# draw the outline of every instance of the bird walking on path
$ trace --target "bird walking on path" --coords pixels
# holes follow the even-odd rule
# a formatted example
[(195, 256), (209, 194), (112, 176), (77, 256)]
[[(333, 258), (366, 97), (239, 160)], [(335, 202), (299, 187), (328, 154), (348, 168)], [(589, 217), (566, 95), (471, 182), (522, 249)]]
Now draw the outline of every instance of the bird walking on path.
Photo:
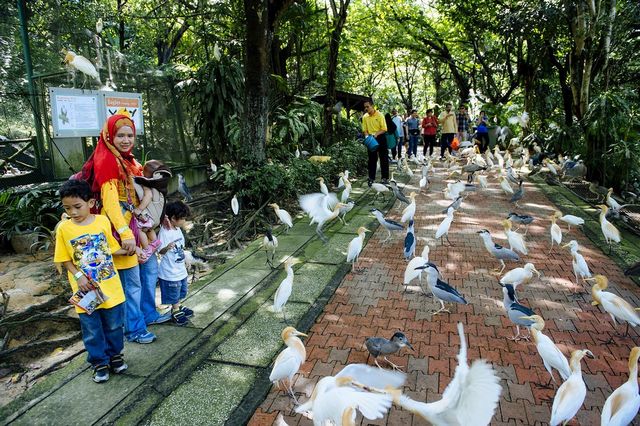
[(352, 273), (355, 268), (355, 264), (358, 259), (363, 247), (365, 237), (365, 233), (370, 231), (364, 227), (359, 227), (357, 231), (358, 236), (352, 239), (348, 246), (347, 257), (347, 262), (352, 262)]
[(635, 347), (631, 349), (628, 362), (629, 374), (628, 380), (613, 392), (607, 399), (603, 407), (601, 417), (601, 426), (626, 425), (630, 424), (636, 416), (640, 407), (640, 399), (638, 381), (638, 361), (640, 358), (640, 347)]
[(286, 232), (288, 232), (293, 226), (291, 215), (286, 210), (282, 209), (276, 203), (272, 203), (268, 205), (273, 208), (275, 213), (278, 218), (286, 227)]
[(506, 177), (502, 177), (500, 180), (500, 187), (502, 188), (506, 195), (513, 195), (514, 193), (514, 191)]
[(583, 256), (578, 251), (580, 247), (576, 240), (572, 240), (562, 247), (569, 247), (571, 251), (572, 259), (572, 264), (574, 273), (576, 280), (576, 285), (579, 285), (579, 278), (585, 279), (593, 277), (591, 273), (587, 264)]
[(615, 326), (617, 324), (616, 320), (627, 322), (625, 336), (629, 336), (629, 323), (634, 327), (640, 325), (640, 317), (637, 312), (637, 309), (633, 307), (630, 303), (618, 295), (605, 291), (608, 287), (608, 279), (602, 275), (595, 275), (594, 277), (585, 279), (587, 281), (595, 281), (595, 284), (592, 286), (591, 293), (593, 299), (592, 306), (602, 305), (603, 309), (610, 315)]
[(300, 368), (306, 359), (306, 350), (299, 336), (307, 337), (307, 335), (298, 331), (293, 327), (287, 327), (281, 332), (282, 339), (287, 347), (277, 357), (272, 368), (269, 378), (270, 381), (278, 386), (284, 385), (287, 392), (298, 405), (298, 401), (293, 390), (292, 382), (293, 378)]
[(341, 208), (346, 205), (339, 202), (330, 210), (327, 206), (327, 202), (324, 194), (319, 193), (300, 195), (299, 202), (301, 207), (309, 216), (311, 218), (310, 225), (315, 223), (317, 224), (316, 233), (321, 240), (326, 244), (327, 240), (322, 231), (324, 224), (333, 220), (338, 217)]
[(514, 203), (515, 207), (519, 207), (518, 202), (519, 201), (523, 198), (524, 194), (523, 180), (521, 178), (519, 182), (519, 187), (513, 194), (510, 200), (511, 203)]
[(287, 275), (280, 284), (274, 295), (273, 310), (278, 313), (281, 312), (283, 313), (283, 319), (285, 323), (287, 322), (286, 315), (284, 307), (290, 296), (292, 292), (292, 288), (294, 276), (294, 273), (292, 267), (295, 262), (293, 258), (291, 257), (285, 261), (284, 267), (286, 271)]
[(554, 241), (558, 246), (561, 244), (562, 238), (562, 232), (560, 227), (556, 222), (556, 215), (554, 214), (549, 217), (551, 221), (550, 233), (551, 239), (551, 244), (549, 253), (550, 253), (553, 247)]
[(377, 193), (374, 197), (374, 201), (381, 194), (386, 193), (384, 192), (389, 192), (389, 189), (385, 184), (375, 182), (371, 184), (371, 188)]
[(404, 395), (394, 398), (394, 403), (424, 419), (429, 424), (440, 426), (450, 425), (471, 426), (484, 426), (489, 425), (497, 408), (502, 390), (499, 376), (490, 364), (483, 360), (476, 360), (469, 366), (467, 356), (467, 344), (462, 323), (458, 323), (457, 327), (460, 338), (460, 349), (457, 359), (458, 363), (453, 378), (444, 391), (440, 400), (430, 403), (416, 401)]
[(407, 229), (407, 231), (404, 242), (404, 249), (403, 253), (406, 261), (410, 261), (415, 255), (416, 243), (416, 238), (414, 230), (414, 221), (410, 219)]
[(411, 200), (405, 196), (397, 185), (397, 183), (393, 178), (393, 174), (392, 172), (392, 177), (390, 181), (389, 180), (389, 184), (395, 197), (400, 201), (406, 204), (410, 204)]
[(403, 332), (395, 332), (390, 340), (382, 337), (371, 337), (366, 339), (365, 344), (368, 351), (373, 358), (376, 365), (381, 368), (376, 358), (382, 355), (384, 360), (395, 370), (401, 370), (401, 366), (394, 364), (386, 358), (386, 355), (396, 354), (402, 347), (408, 347), (413, 351), (414, 349)]
[(566, 223), (567, 223), (569, 232), (571, 229), (571, 225), (578, 226), (582, 226), (585, 222), (583, 218), (573, 215), (562, 215), (561, 211), (556, 211), (555, 216), (560, 220)]
[(484, 229), (478, 232), (483, 241), (485, 247), (488, 252), (498, 260), (501, 262), (502, 267), (499, 271), (500, 275), (506, 266), (504, 262), (505, 260), (518, 261), (520, 260), (518, 254), (514, 251), (510, 249), (501, 246), (501, 245), (494, 243), (488, 230)]
[(417, 194), (415, 192), (411, 192), (409, 196), (410, 202), (408, 206), (403, 210), (403, 212), (401, 220), (402, 223), (413, 220), (416, 210), (416, 198)]
[(526, 263), (523, 267), (515, 268), (507, 272), (499, 281), (501, 285), (511, 284), (515, 291), (519, 285), (529, 283), (532, 279), (535, 272), (539, 278), (541, 274), (535, 267), (532, 263)]
[(265, 263), (269, 265), (272, 269), (274, 268), (273, 261), (275, 256), (275, 252), (278, 246), (278, 241), (277, 237), (273, 235), (271, 229), (266, 229), (265, 236), (263, 240), (263, 246), (265, 250), (266, 255), (266, 259), (267, 259)]
[(345, 218), (346, 214), (347, 214), (352, 210), (356, 203), (352, 200), (350, 200), (339, 209), (339, 213), (338, 217), (341, 222), (345, 225), (347, 225)]
[(528, 255), (528, 250), (527, 250), (523, 235), (520, 234), (512, 230), (512, 222), (506, 219), (502, 221), (509, 245), (511, 249), (524, 255)]
[(190, 193), (190, 191), (186, 183), (186, 181), (184, 177), (180, 172), (178, 175), (178, 190), (185, 199), (186, 202), (190, 202), (194, 199), (193, 198)]
[(341, 197), (340, 199), (342, 203), (347, 203), (348, 200), (352, 189), (352, 185), (348, 179), (345, 179), (343, 184), (344, 188), (343, 192), (341, 193)]
[(606, 219), (606, 215), (609, 208), (605, 205), (598, 205), (601, 211), (599, 218), (601, 226), (601, 230), (607, 243), (609, 247), (609, 255), (611, 252), (612, 241), (620, 244), (621, 238), (620, 233), (618, 229), (610, 222)]
[(591, 351), (585, 349), (573, 351), (570, 362), (571, 374), (567, 380), (562, 384), (556, 393), (553, 401), (551, 413), (550, 426), (556, 426), (562, 423), (564, 425), (576, 415), (583, 403), (586, 396), (586, 386), (583, 379), (581, 369), (581, 360), (586, 355), (595, 358)]
[[(528, 215), (520, 215), (516, 213), (512, 212), (508, 215), (507, 219), (514, 223), (518, 223), (520, 225), (525, 225), (525, 231), (524, 235), (527, 235), (528, 230), (528, 226), (532, 223), (534, 219), (532, 216)], [(516, 230), (516, 232), (519, 228), (519, 226)]]
[(550, 375), (549, 382), (544, 387), (550, 387), (551, 381), (555, 382), (552, 369), (556, 369), (560, 375), (563, 381), (567, 380), (571, 373), (570, 367), (567, 359), (551, 339), (542, 332), (545, 325), (544, 319), (540, 315), (524, 316), (522, 320), (529, 320), (533, 321), (530, 327), (530, 333), (535, 344), (538, 352), (543, 361), (544, 366)]
[(388, 237), (381, 242), (384, 243), (390, 239), (391, 239), (391, 231), (399, 231), (404, 230), (404, 226), (401, 224), (392, 220), (385, 218), (379, 210), (374, 208), (371, 211), (378, 221), (382, 227), (386, 229), (388, 233)]
[(440, 224), (437, 229), (435, 235), (436, 241), (439, 237), (444, 246), (444, 241), (443, 237), (446, 237), (447, 242), (452, 246), (453, 245), (448, 238), (448, 233), (453, 220), (454, 208), (450, 206), (447, 211), (447, 215)]
[(439, 272), (432, 263), (427, 263), (415, 269), (424, 269), (427, 274), (427, 281), (431, 291), (435, 297), (440, 302), (441, 306), (439, 310), (432, 312), (432, 315), (436, 315), (442, 312), (450, 313), (450, 311), (444, 307), (444, 302), (451, 303), (456, 303), (466, 305), (468, 303), (458, 291), (450, 285), (439, 278)]
[(410, 260), (405, 270), (403, 283), (406, 291), (406, 287), (413, 279), (418, 278), (421, 286), (421, 277), (423, 270), (421, 269), (416, 269), (420, 266), (422, 266), (429, 261), (429, 256), (430, 248), (426, 243), (420, 256), (417, 256)]
[(519, 303), (518, 303), (514, 288), (511, 284), (506, 284), (502, 286), (503, 288), (503, 302), (504, 308), (508, 317), (515, 326), (516, 324), (516, 334), (510, 340), (516, 341), (521, 340), (529, 340), (529, 336), (522, 336), (520, 333), (520, 326), (530, 327), (535, 321), (524, 318), (534, 316), (536, 313), (529, 308)]

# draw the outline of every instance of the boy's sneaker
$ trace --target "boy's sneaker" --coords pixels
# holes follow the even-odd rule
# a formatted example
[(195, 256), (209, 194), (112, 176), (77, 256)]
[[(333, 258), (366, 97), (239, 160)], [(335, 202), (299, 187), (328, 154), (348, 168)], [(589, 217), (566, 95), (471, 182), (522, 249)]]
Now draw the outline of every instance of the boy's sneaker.
[(178, 311), (172, 312), (173, 320), (177, 325), (182, 326), (188, 323), (188, 319), (185, 314), (180, 310), (176, 310)]
[(93, 377), (93, 381), (97, 383), (101, 383), (105, 382), (109, 380), (109, 367), (105, 365), (100, 365), (102, 366), (97, 366), (94, 368)]
[(118, 354), (111, 358), (110, 362), (110, 366), (113, 373), (115, 374), (119, 374), (127, 370), (128, 366), (124, 361), (122, 354)]
[(192, 317), (194, 315), (194, 311), (182, 305), (180, 305), (179, 310), (184, 313), (184, 315), (188, 318)]
[(149, 344), (156, 340), (156, 335), (148, 331), (147, 331), (132, 339), (132, 341), (141, 344)]

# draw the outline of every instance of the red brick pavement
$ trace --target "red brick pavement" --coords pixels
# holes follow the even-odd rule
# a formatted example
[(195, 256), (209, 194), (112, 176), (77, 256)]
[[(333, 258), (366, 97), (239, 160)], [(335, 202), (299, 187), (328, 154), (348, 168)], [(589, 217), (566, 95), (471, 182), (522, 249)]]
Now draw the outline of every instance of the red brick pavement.
[[(390, 336), (397, 330), (404, 331), (416, 351), (403, 350), (389, 360), (406, 367), (407, 377), (405, 393), (418, 400), (431, 402), (439, 399), (454, 372), (459, 344), (455, 323), (462, 321), (469, 341), (469, 359), (484, 358), (492, 363), (502, 379), (503, 394), (492, 425), (538, 425), (549, 424), (551, 401), (556, 391), (535, 386), (550, 379), (533, 343), (511, 341), (514, 330), (504, 313), (498, 276), (491, 271), (500, 265), (489, 256), (476, 232), (484, 227), (491, 232), (495, 242), (506, 243), (501, 221), (513, 209), (496, 181), (491, 181), (487, 190), (471, 193), (455, 216), (449, 235), (453, 247), (444, 246), (434, 240), (435, 231), (444, 216), (440, 211), (450, 203), (443, 196), (443, 169), (437, 169), (430, 189), (417, 198), (418, 206), (415, 218), (419, 255), (426, 241), (431, 246), (430, 260), (438, 265), (445, 279), (467, 298), (469, 305), (449, 307), (452, 313), (432, 316), (430, 312), (438, 307), (435, 301), (422, 295), (415, 286), (404, 292), (402, 284), (406, 263), (402, 257), (403, 238), (396, 235), (393, 242), (381, 245), (387, 231), (378, 229), (362, 253), (360, 266), (367, 268), (365, 273), (347, 275), (312, 328), (305, 343), (308, 355), (294, 386), (302, 402), (306, 400), (319, 378), (337, 372), (349, 363), (372, 363), (362, 342), (369, 336)], [(596, 359), (585, 359), (581, 365), (588, 391), (585, 403), (571, 425), (598, 425), (602, 405), (612, 390), (628, 379), (627, 359), (634, 342), (640, 343), (639, 335), (632, 329), (630, 339), (615, 334), (624, 330), (622, 326), (615, 328), (609, 316), (590, 304), (591, 296), (570, 297), (575, 288), (570, 251), (556, 246), (550, 251), (549, 216), (555, 207), (533, 184), (525, 183), (525, 196), (517, 212), (535, 216), (526, 239), (530, 254), (522, 259), (533, 264), (544, 274), (541, 279), (519, 287), (519, 299), (546, 320), (545, 334), (549, 335), (567, 356), (573, 349), (588, 348), (596, 355)], [(569, 231), (562, 223), (563, 243), (575, 238), (583, 248), (582, 252), (592, 271), (609, 277), (612, 290), (636, 306), (640, 306), (639, 290), (609, 258), (577, 229)], [(273, 388), (252, 419), (250, 425), (266, 425), (283, 420), (290, 425), (310, 425), (312, 421), (292, 411), (292, 401), (283, 392)], [(361, 425), (425, 425), (424, 421), (394, 406), (385, 419), (378, 421), (362, 421)], [(399, 219), (404, 206), (397, 203), (389, 215)], [(507, 263), (505, 272), (524, 263)], [(612, 336), (615, 344), (602, 344)]]

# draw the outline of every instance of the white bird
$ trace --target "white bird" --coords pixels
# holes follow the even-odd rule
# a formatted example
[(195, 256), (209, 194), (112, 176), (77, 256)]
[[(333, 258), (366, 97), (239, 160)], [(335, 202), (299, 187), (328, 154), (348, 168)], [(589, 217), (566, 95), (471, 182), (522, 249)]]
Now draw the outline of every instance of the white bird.
[(234, 215), (238, 215), (239, 211), (239, 203), (236, 195), (234, 193), (234, 196), (231, 201), (231, 205)]
[(547, 159), (545, 159), (544, 158), (543, 163), (553, 175), (557, 176), (559, 173), (560, 168), (554, 163), (551, 161)]
[[(265, 236), (263, 240), (263, 246), (265, 250), (267, 259), (266, 263), (270, 265), (273, 269), (273, 261), (275, 256), (275, 252), (278, 246), (278, 241), (277, 237), (272, 234), (271, 230), (268, 229), (265, 233)], [(271, 252), (271, 257), (269, 257), (269, 252)]]
[(296, 147), (295, 156), (296, 158), (300, 158), (300, 151), (298, 147)]
[(376, 191), (376, 197), (382, 193), (389, 192), (389, 188), (385, 185), (380, 183), (374, 182), (371, 187), (372, 187), (373, 190)]
[(405, 270), (404, 275), (404, 280), (403, 282), (405, 286), (409, 284), (413, 279), (418, 278), (421, 284), (421, 277), (423, 269), (416, 270), (417, 267), (422, 266), (428, 262), (429, 262), (429, 257), (430, 247), (426, 243), (420, 256), (417, 256), (410, 260)]
[(579, 278), (585, 279), (593, 277), (591, 273), (587, 264), (583, 256), (578, 251), (580, 247), (576, 240), (571, 240), (570, 242), (564, 245), (564, 247), (570, 247), (572, 258), (572, 264), (574, 273), (576, 280), (576, 285), (578, 285)]
[(486, 175), (477, 175), (478, 180), (479, 184), (482, 189), (486, 189), (488, 186), (488, 180)]
[(606, 214), (609, 208), (605, 205), (600, 205), (596, 207), (601, 208), (600, 218), (601, 230), (609, 247), (609, 252), (611, 252), (611, 242), (620, 243), (621, 239), (620, 233), (618, 229), (611, 223), (606, 219)]
[(385, 386), (391, 393), (400, 394), (399, 390), (391, 389), (393, 385), (403, 386), (404, 378), (392, 377), (388, 374), (397, 373), (377, 368), (378, 372), (374, 372), (376, 368), (359, 364), (347, 365), (338, 375), (325, 377), (318, 381), (309, 400), (303, 404), (295, 408), (296, 413), (312, 413), (314, 426), (324, 426), (328, 425), (345, 426), (355, 425), (358, 410), (366, 419), (374, 420), (383, 418), (390, 408), (393, 401), (393, 395), (368, 384), (358, 383), (361, 378), (366, 383), (382, 384), (389, 383)]
[(506, 177), (504, 177), (504, 176), (500, 178), (500, 185), (504, 192), (508, 195), (513, 195), (514, 191)]
[(427, 187), (428, 182), (429, 184), (427, 176), (422, 176), (419, 182), (419, 186), (420, 190), (421, 190)]
[(274, 203), (269, 204), (269, 206), (273, 208), (276, 215), (281, 222), (287, 227), (287, 231), (291, 228), (293, 227), (292, 219), (291, 216), (286, 210), (279, 208), (278, 204)]
[(520, 125), (520, 127), (525, 128), (529, 127), (528, 126), (529, 120), (529, 115), (525, 110), (521, 115), (517, 116), (510, 117), (508, 118), (508, 122), (515, 125), (516, 124)]
[(561, 211), (556, 211), (555, 214), (557, 218), (563, 221), (568, 224), (568, 230), (570, 231), (572, 225), (576, 226), (580, 226), (584, 224), (585, 222), (583, 218), (573, 215), (562, 215)]
[(607, 191), (606, 202), (607, 206), (611, 208), (611, 210), (619, 210), (621, 209), (621, 205), (612, 197), (613, 188), (609, 188), (608, 193)]
[(344, 186), (344, 182), (345, 178), (347, 181), (349, 178), (349, 172), (348, 170), (344, 170), (346, 171), (340, 173), (339, 176), (338, 188), (342, 188)]
[(502, 221), (507, 238), (511, 249), (525, 255), (529, 254), (525, 243), (524, 236), (512, 230), (512, 222), (507, 219)]
[(278, 387), (283, 384), (289, 395), (297, 402), (292, 385), (293, 378), (300, 368), (306, 359), (306, 350), (303, 343), (298, 336), (302, 336), (306, 337), (307, 335), (298, 331), (293, 327), (287, 327), (283, 330), (281, 335), (284, 342), (287, 347), (279, 354), (275, 361), (270, 374), (269, 379), (272, 383), (276, 384)]
[(282, 312), (285, 323), (286, 321), (286, 315), (284, 311), (284, 307), (292, 293), (292, 289), (294, 274), (292, 267), (295, 262), (293, 258), (289, 257), (285, 262), (284, 267), (287, 274), (280, 284), (274, 295), (273, 311), (277, 313)]
[(616, 319), (627, 323), (625, 335), (628, 335), (629, 323), (634, 327), (640, 325), (640, 317), (635, 309), (631, 304), (621, 297), (610, 292), (604, 291), (608, 286), (608, 279), (602, 275), (595, 275), (594, 277), (585, 279), (587, 281), (595, 281), (596, 283), (592, 286), (591, 293), (593, 300), (592, 305), (596, 306), (601, 304), (603, 308), (611, 317), (615, 325), (617, 324)]
[(352, 262), (352, 271), (354, 270), (355, 266), (363, 247), (365, 237), (365, 233), (370, 231), (364, 227), (359, 227), (357, 231), (358, 236), (352, 239), (348, 246), (347, 255), (347, 262)]
[(638, 361), (640, 357), (640, 347), (635, 347), (631, 349), (628, 362), (629, 374), (628, 381), (623, 384), (612, 393), (607, 399), (603, 407), (601, 417), (601, 426), (622, 426), (630, 424), (637, 414), (640, 407), (640, 399), (638, 381)]
[[(453, 218), (454, 208), (450, 206), (447, 210), (447, 215), (440, 224), (437, 229), (435, 235), (436, 241), (439, 237), (441, 240), (443, 236), (446, 237), (448, 244), (452, 245), (448, 238), (448, 234)], [(444, 240), (440, 241), (444, 244)]]
[(583, 379), (581, 371), (581, 360), (586, 355), (594, 356), (590, 351), (585, 349), (573, 351), (570, 362), (571, 373), (569, 377), (560, 387), (556, 393), (553, 401), (551, 413), (550, 426), (555, 426), (561, 424), (565, 424), (576, 415), (583, 403), (586, 396), (586, 386)]
[(316, 233), (322, 241), (326, 243), (327, 240), (322, 231), (323, 225), (339, 216), (341, 207), (342, 208), (347, 206), (342, 203), (337, 203), (332, 211), (328, 209), (324, 198), (324, 194), (319, 193), (300, 195), (299, 200), (301, 207), (311, 218), (310, 224), (317, 223)]
[(447, 184), (447, 188), (449, 192), (449, 196), (448, 197), (453, 200), (454, 200), (464, 192), (466, 188), (466, 186), (465, 182), (459, 181), (456, 182)]
[(86, 58), (80, 55), (76, 55), (73, 51), (68, 51), (63, 49), (62, 53), (65, 55), (63, 60), (65, 64), (73, 70), (77, 70), (81, 72), (85, 75), (85, 82), (86, 80), (86, 75), (96, 80), (101, 84), (100, 77), (98, 72), (93, 64)]
[(540, 274), (532, 263), (527, 263), (522, 267), (514, 268), (506, 273), (499, 281), (502, 285), (511, 284), (515, 291), (520, 284), (525, 284), (531, 281), (535, 272), (540, 278)]
[(560, 226), (556, 224), (556, 216), (555, 214), (550, 216), (551, 224), (550, 230), (551, 242), (551, 249), (553, 246), (554, 242), (558, 245), (560, 245), (562, 240), (562, 232)]
[(338, 218), (342, 221), (342, 223), (346, 225), (347, 224), (345, 220), (344, 219), (347, 213), (348, 213), (352, 210), (356, 203), (352, 200), (342, 205), (339, 210), (339, 214)]
[(571, 370), (567, 359), (551, 339), (542, 332), (544, 328), (545, 323), (542, 317), (538, 315), (524, 316), (522, 319), (528, 319), (534, 321), (530, 328), (531, 335), (536, 346), (538, 352), (543, 361), (544, 366), (550, 375), (549, 385), (552, 380), (555, 384), (555, 379), (553, 375), (552, 369), (556, 369), (560, 375), (563, 381), (567, 380), (571, 374)]
[(416, 192), (411, 192), (408, 197), (411, 201), (411, 202), (408, 206), (404, 208), (401, 220), (402, 223), (412, 220), (415, 214), (416, 208)]
[(441, 400), (431, 403), (418, 402), (404, 395), (394, 398), (394, 402), (402, 407), (419, 416), (434, 426), (449, 426), (456, 425), (465, 426), (488, 425), (491, 421), (498, 404), (502, 388), (500, 384), (500, 379), (491, 366), (483, 360), (477, 360), (469, 367), (467, 359), (467, 346), (462, 323), (458, 323), (458, 330), (461, 342), (460, 351), (457, 357), (458, 362), (453, 379), (444, 391)]
[(340, 199), (342, 203), (347, 203), (349, 198), (352, 187), (351, 182), (347, 179), (345, 179), (343, 183), (344, 189), (342, 193), (341, 194), (341, 199)]
[(217, 166), (211, 159), (210, 161), (210, 169), (213, 175), (217, 173)]

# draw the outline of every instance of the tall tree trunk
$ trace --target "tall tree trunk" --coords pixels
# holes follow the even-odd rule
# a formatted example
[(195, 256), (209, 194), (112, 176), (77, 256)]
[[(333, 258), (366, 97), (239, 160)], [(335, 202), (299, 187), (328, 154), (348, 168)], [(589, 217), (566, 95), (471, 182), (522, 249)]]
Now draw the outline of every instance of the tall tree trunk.
[(323, 136), (322, 143), (326, 146), (332, 145), (334, 141), (333, 110), (336, 101), (336, 79), (339, 51), (341, 35), (347, 18), (347, 13), (350, 0), (340, 0), (338, 8), (335, 0), (329, 0), (333, 14), (333, 28), (331, 35), (329, 46), (329, 52), (327, 72), (327, 81), (326, 94), (323, 112)]
[(124, 19), (122, 16), (124, 7), (126, 6), (128, 0), (118, 0), (117, 5), (117, 13), (119, 22), (118, 23), (119, 48), (120, 52), (124, 52), (126, 47), (125, 44), (125, 24)]

